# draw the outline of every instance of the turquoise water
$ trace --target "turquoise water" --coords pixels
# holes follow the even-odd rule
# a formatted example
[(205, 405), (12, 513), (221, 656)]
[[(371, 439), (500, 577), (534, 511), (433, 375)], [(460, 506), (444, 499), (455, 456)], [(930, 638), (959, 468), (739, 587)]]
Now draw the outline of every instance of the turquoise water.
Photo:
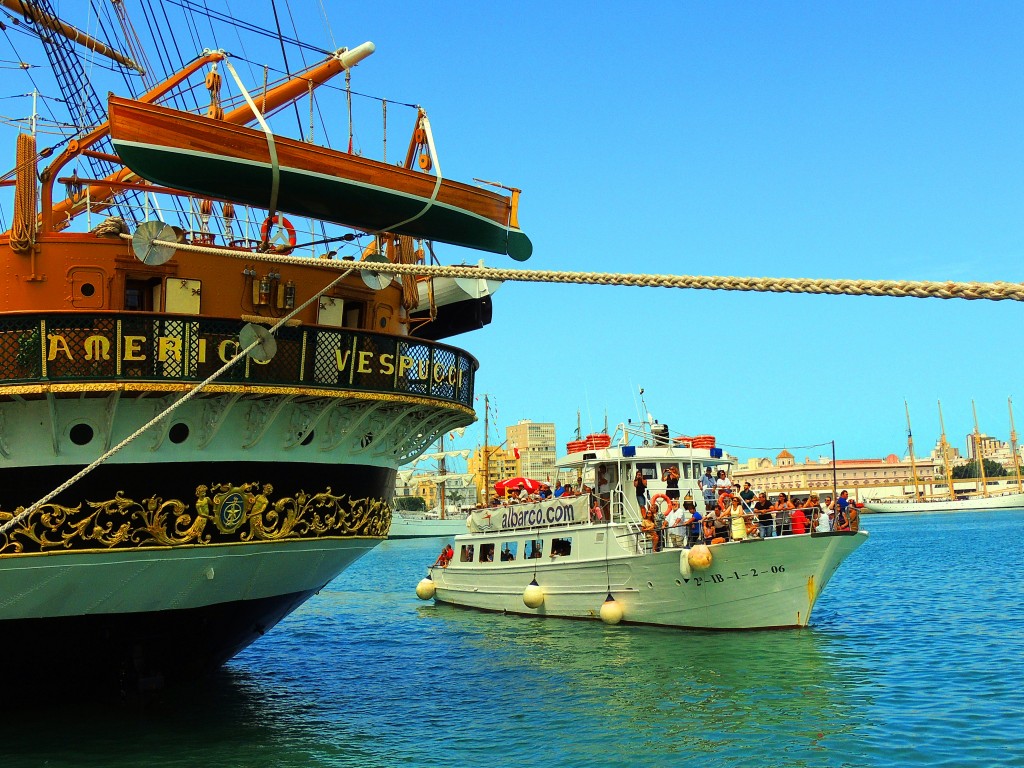
[[(440, 540), (387, 542), (366, 557), (209, 682), (141, 710), (55, 703), (44, 711), (19, 707), (17, 691), (5, 690), (0, 765), (13, 766), (533, 766), (812, 766), (1024, 766), (1024, 513), (868, 516), (871, 537), (839, 570), (815, 610), (812, 629), (784, 632), (704, 633), (498, 616), (421, 603), (413, 588), (441, 547)], [(6, 651), (6, 663), (32, 663), (30, 651)]]

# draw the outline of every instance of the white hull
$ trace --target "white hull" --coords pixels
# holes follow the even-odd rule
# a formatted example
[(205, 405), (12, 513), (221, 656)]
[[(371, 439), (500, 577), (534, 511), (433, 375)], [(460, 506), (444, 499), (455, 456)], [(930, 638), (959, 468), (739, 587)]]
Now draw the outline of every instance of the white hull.
[(404, 517), (401, 512), (393, 511), (391, 524), (388, 534), (388, 539), (399, 539), (441, 537), (451, 537), (465, 533), (467, 529), (465, 517), (457, 518), (445, 517), (447, 518)]
[[(712, 545), (712, 566), (703, 571), (680, 569), (687, 550), (668, 548), (659, 553), (631, 554), (611, 543), (612, 552), (605, 556), (604, 534), (625, 532), (622, 526), (586, 525), (562, 530), (546, 530), (529, 536), (572, 536), (574, 553), (564, 557), (487, 563), (454, 561), (447, 566), (430, 568), (437, 602), (508, 613), (553, 617), (599, 619), (601, 607), (609, 592), (622, 608), (624, 622), (701, 629), (744, 629), (806, 627), (817, 598), (844, 558), (866, 540), (867, 533), (794, 536)], [(544, 603), (534, 610), (523, 602), (524, 589), (535, 579), (544, 592)], [(479, 535), (456, 539), (456, 558), (462, 543), (471, 541), (478, 545), (494, 540), (500, 546), (507, 536), (490, 538)]]
[(1024, 509), (1024, 493), (1011, 493), (998, 496), (983, 496), (953, 500), (916, 501), (912, 499), (902, 500), (872, 501), (864, 503), (864, 511), (870, 513), (938, 512), (949, 511), (982, 511), (1016, 509)]
[(0, 559), (0, 577), (4, 585), (4, 598), (0, 620), (72, 617), (86, 615), (119, 615), (198, 609), (236, 601), (255, 601), (275, 598), (281, 595), (304, 595), (322, 588), (348, 566), (379, 543), (379, 538), (347, 538), (290, 541), (176, 549), (171, 556), (166, 549), (134, 550), (62, 554), (56, 557), (30, 556)]

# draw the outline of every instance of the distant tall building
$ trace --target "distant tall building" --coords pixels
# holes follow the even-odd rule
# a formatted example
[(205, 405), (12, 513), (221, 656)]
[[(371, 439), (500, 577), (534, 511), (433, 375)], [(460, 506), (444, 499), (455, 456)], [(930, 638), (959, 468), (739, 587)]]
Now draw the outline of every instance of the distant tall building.
[[(982, 433), (981, 433), (977, 442), (981, 449), (980, 453), (985, 458), (993, 458), (993, 455), (1002, 451), (1004, 452), (1009, 448), (1008, 444)], [(967, 455), (970, 460), (974, 461), (976, 457), (975, 434), (970, 432), (966, 437), (966, 443)]]
[(551, 423), (541, 423), (526, 419), (506, 428), (506, 444), (507, 450), (517, 456), (519, 473), (520, 476), (553, 483), (556, 475), (556, 448), (555, 425)]

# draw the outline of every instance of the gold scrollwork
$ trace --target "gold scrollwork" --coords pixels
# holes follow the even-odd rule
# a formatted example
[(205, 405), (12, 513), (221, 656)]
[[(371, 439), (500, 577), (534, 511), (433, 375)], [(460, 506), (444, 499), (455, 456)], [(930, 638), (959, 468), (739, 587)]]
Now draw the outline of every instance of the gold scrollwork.
[[(225, 484), (197, 487), (195, 504), (152, 496), (140, 502), (124, 497), (120, 491), (111, 500), (70, 507), (54, 504), (45, 505), (0, 537), (0, 556), (64, 550), (113, 549), (134, 549), (158, 546), (168, 547), (352, 536), (385, 537), (390, 526), (391, 510), (385, 500), (372, 498), (353, 499), (344, 494), (335, 496), (330, 489), (311, 495), (301, 490), (293, 497), (284, 497), (272, 502), (273, 486), (254, 482), (238, 486)], [(22, 512), (24, 507), (12, 513), (0, 511), (0, 526)]]

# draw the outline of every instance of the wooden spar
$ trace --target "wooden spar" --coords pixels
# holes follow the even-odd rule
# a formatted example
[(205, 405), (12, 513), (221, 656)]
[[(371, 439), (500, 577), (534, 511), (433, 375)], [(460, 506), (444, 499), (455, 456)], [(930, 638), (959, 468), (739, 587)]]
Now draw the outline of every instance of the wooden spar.
[(1010, 434), (1011, 448), (1013, 455), (1018, 492), (1022, 492), (1022, 485), (1017, 442), (1017, 436), (1015, 429), (1012, 405), (1012, 398), (1008, 398), (1008, 402), (1010, 426)]
[(956, 500), (949, 458), (949, 448), (944, 429), (944, 423), (941, 408), (941, 402), (939, 401), (938, 406), (940, 422), (941, 448), (946, 476), (949, 493), (949, 500)]
[[(109, 133), (109, 123), (105, 122), (83, 137), (72, 141), (41, 175), (43, 181), (41, 199), (41, 230), (48, 232), (63, 228), (73, 218), (83, 211), (87, 200), (100, 205), (120, 191), (102, 184), (90, 185), (89, 190), (73, 200), (68, 198), (53, 206), (52, 183), (61, 167), (84, 150)], [(369, 56), (375, 49), (373, 42), (366, 42), (352, 49), (342, 49), (320, 64), (268, 91), (265, 97), (261, 97), (265, 110), (270, 112), (308, 93), (311, 84), (315, 88)], [(224, 52), (214, 51), (199, 57), (174, 75), (139, 98), (140, 102), (153, 103), (192, 74), (208, 64), (225, 60)], [(247, 124), (256, 118), (246, 104), (225, 114), (224, 123)], [(122, 183), (136, 177), (129, 169), (124, 168), (107, 177), (106, 181)]]
[(918, 481), (911, 426), (909, 414), (909, 408), (905, 399), (905, 407), (908, 435), (908, 448), (911, 461), (915, 492), (915, 501), (921, 498)]
[(980, 482), (980, 488), (976, 487), (983, 495), (988, 496), (987, 481), (984, 469), (984, 459), (977, 419), (975, 404), (972, 399), (972, 410), (974, 422), (974, 449), (975, 457), (978, 463), (979, 471), (978, 479)]
[(59, 34), (74, 43), (132, 69), (143, 75), (145, 71), (133, 60), (83, 32), (55, 17), (45, 13), (23, 0), (0, 0), (0, 5), (46, 29)]

